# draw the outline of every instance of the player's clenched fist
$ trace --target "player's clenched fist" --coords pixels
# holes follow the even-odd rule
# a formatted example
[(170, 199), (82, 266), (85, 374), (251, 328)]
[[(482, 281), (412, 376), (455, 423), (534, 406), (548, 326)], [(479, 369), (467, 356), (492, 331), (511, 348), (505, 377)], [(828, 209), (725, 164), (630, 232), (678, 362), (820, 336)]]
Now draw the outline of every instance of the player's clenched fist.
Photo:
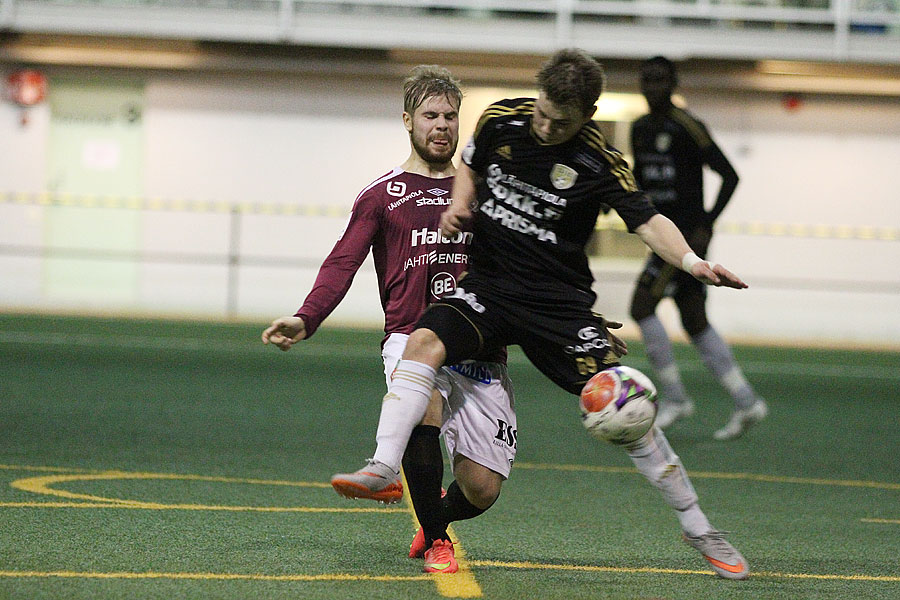
[(440, 226), (443, 235), (448, 238), (451, 238), (461, 231), (462, 227), (473, 216), (471, 211), (467, 206), (454, 203), (441, 215)]

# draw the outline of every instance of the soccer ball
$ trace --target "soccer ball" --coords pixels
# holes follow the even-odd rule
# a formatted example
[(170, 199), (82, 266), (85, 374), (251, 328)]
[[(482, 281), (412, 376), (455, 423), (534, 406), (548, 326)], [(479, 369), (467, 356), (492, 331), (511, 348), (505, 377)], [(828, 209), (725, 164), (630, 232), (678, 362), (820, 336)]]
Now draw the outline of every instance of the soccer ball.
[(596, 373), (583, 388), (580, 397), (580, 404), (583, 425), (596, 438), (616, 444), (623, 444), (633, 442), (645, 434), (652, 427), (657, 411), (657, 391), (651, 380), (637, 369), (625, 366), (615, 366)]

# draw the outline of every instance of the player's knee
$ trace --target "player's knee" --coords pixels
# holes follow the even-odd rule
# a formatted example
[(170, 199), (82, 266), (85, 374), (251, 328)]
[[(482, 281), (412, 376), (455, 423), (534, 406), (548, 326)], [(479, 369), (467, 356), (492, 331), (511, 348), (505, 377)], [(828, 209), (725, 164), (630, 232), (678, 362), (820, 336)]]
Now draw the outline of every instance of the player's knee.
[(442, 365), (446, 356), (446, 351), (442, 341), (435, 332), (429, 329), (421, 328), (415, 330), (408, 339), (403, 355), (403, 360), (411, 360), (428, 364), (436, 368)]
[(496, 501), (499, 496), (501, 488), (501, 482), (484, 479), (472, 482), (460, 482), (460, 485), (466, 498), (470, 503), (478, 508), (485, 510), (491, 506)]
[(705, 303), (705, 297), (700, 293), (691, 293), (675, 296), (675, 302), (680, 314), (682, 326), (688, 335), (692, 337), (704, 331), (709, 325), (706, 312)]
[(500, 474), (464, 457), (459, 456), (455, 462), (454, 472), (458, 484), (466, 498), (471, 504), (480, 509), (485, 510), (491, 506), (498, 498), (502, 487), (503, 478)]
[(709, 324), (705, 314), (700, 314), (682, 313), (682, 324), (687, 334), (692, 338), (701, 333), (709, 326)]
[(655, 303), (648, 299), (646, 294), (640, 292), (640, 290), (635, 293), (632, 299), (630, 309), (630, 316), (635, 322), (639, 322), (648, 317), (654, 314), (655, 308)]
[(631, 306), (630, 313), (631, 318), (636, 322), (639, 322), (652, 315), (653, 311), (637, 304), (633, 303)]

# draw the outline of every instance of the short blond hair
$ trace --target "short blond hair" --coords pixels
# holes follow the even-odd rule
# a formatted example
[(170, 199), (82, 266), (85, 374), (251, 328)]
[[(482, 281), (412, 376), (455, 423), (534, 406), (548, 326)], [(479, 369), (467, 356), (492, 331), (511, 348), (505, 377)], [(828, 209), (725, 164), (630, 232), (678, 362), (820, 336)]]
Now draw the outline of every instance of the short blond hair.
[(409, 75), (404, 81), (403, 85), (404, 93), (404, 111), (411, 114), (427, 99), (434, 96), (445, 96), (458, 110), (463, 96), (459, 81), (454, 78), (448, 69), (435, 65), (418, 65), (412, 69)]

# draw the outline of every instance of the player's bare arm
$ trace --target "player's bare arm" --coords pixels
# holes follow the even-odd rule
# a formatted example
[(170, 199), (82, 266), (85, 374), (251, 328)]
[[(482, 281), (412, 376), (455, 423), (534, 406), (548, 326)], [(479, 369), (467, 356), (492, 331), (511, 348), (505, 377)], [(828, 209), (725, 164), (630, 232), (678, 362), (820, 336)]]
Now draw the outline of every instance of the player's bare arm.
[(284, 351), (290, 350), (293, 345), (306, 337), (306, 331), (305, 324), (301, 318), (293, 316), (285, 316), (274, 320), (270, 326), (263, 331), (261, 337), (264, 344), (272, 344)]
[(722, 212), (734, 193), (739, 181), (739, 177), (736, 171), (717, 145), (713, 143), (711, 148), (707, 152), (708, 156), (706, 161), (710, 168), (719, 175), (722, 179), (720, 187), (715, 204), (707, 213), (710, 227)]
[(721, 265), (699, 259), (687, 243), (681, 233), (671, 220), (661, 214), (657, 214), (635, 229), (635, 233), (657, 254), (668, 263), (684, 269), (697, 279), (707, 285), (743, 289), (749, 287), (739, 277)]
[(463, 225), (472, 218), (472, 212), (470, 207), (475, 203), (476, 195), (475, 172), (464, 163), (458, 167), (452, 190), (452, 203), (441, 216), (440, 228), (444, 236), (452, 237), (460, 231)]

